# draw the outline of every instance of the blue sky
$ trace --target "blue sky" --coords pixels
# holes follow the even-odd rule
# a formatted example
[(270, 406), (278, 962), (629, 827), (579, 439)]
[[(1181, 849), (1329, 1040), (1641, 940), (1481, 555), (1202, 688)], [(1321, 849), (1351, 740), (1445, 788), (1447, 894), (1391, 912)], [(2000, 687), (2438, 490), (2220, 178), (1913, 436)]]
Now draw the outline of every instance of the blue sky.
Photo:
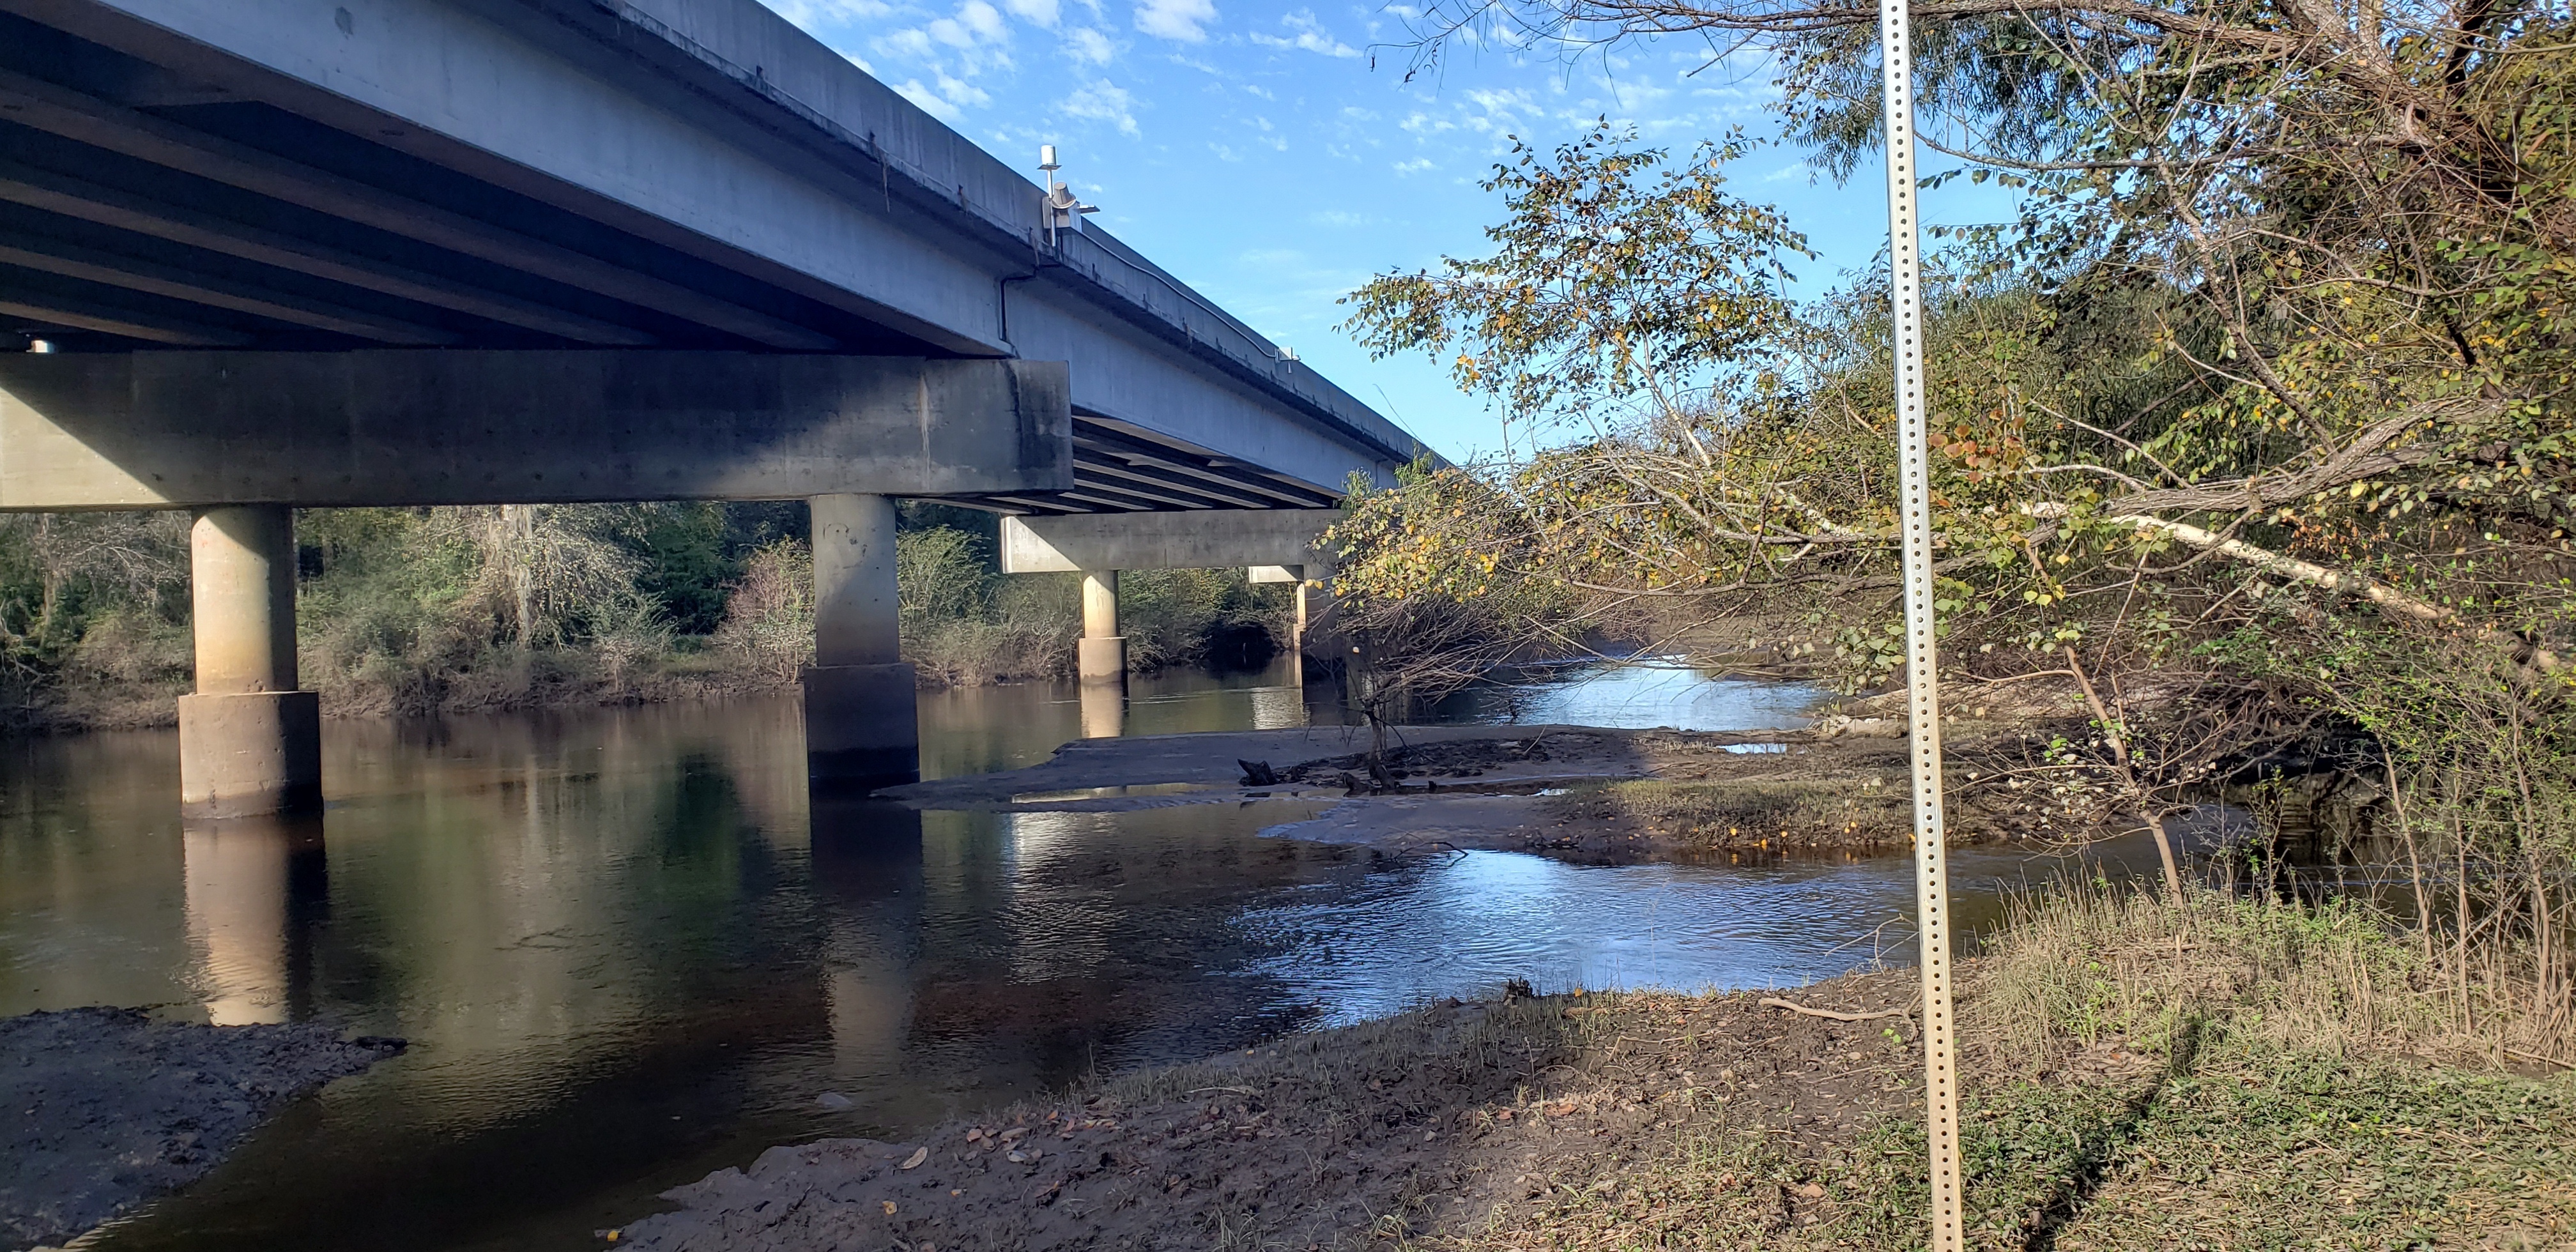
[[(1499, 199), (1476, 186), (1517, 135), (1546, 145), (1576, 136), (1599, 117), (1634, 126), (1651, 143), (1681, 149), (1739, 126), (1758, 136), (1774, 129), (1776, 97), (1760, 64), (1708, 66), (1706, 45), (1676, 38), (1567, 61), (1555, 51), (1462, 44), (1435, 73), (1408, 78), (1408, 10), (1399, 6), (1257, 5), (1236, 0), (767, 0), (779, 12), (1034, 180), (1039, 144), (1056, 143), (1067, 176), (1107, 228), (1453, 458), (1501, 447), (1500, 423), (1481, 400), (1458, 394), (1440, 368), (1422, 356), (1373, 361), (1335, 326), (1348, 312), (1334, 301), (1375, 274), (1486, 251), (1480, 229), (1500, 216)], [(1886, 239), (1881, 170), (1863, 169), (1845, 186), (1814, 182), (1794, 149), (1759, 150), (1732, 173), (1738, 194), (1783, 205), (1822, 255), (1798, 270), (1811, 292), (1868, 263)], [(1993, 198), (1944, 192), (1926, 204), (1926, 222), (1985, 220), (1999, 211)]]

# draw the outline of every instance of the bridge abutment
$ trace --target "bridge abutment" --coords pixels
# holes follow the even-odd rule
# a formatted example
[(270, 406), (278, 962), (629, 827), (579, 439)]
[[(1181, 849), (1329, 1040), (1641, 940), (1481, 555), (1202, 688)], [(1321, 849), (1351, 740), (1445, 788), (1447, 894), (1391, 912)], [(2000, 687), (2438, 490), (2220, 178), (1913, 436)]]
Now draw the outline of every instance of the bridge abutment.
[(292, 510), (284, 505), (230, 505), (200, 510), (191, 530), (192, 615), (195, 657), (195, 694), (179, 698), (182, 810), (191, 817), (234, 817), (318, 810), (321, 796), (318, 694), (299, 689), (296, 660), (296, 557)]
[(1119, 632), (1118, 593), (1119, 573), (1115, 569), (1102, 571), (1085, 570), (1082, 579), (1083, 635), (1078, 646), (1078, 675), (1083, 685), (1124, 685), (1127, 671), (1126, 639)]
[(815, 585), (815, 662), (802, 676), (809, 782), (818, 791), (858, 792), (919, 779), (919, 753), (914, 667), (901, 661), (896, 573), (896, 517), (893, 501), (880, 494), (836, 494), (811, 497), (811, 539)]

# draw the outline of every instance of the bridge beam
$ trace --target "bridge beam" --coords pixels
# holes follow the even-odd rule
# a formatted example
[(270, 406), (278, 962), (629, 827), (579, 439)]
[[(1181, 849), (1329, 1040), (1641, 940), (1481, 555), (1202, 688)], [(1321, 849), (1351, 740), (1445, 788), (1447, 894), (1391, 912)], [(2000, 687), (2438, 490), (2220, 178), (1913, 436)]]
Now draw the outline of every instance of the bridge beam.
[(1059, 362), (659, 351), (366, 350), (345, 352), (0, 353), (0, 510), (131, 509), (259, 502), (310, 507), (712, 499), (795, 499), (831, 494), (939, 495), (1064, 490), (1074, 487), (1068, 368)]
[(1002, 567), (1005, 573), (1242, 567), (1329, 566), (1329, 555), (1316, 547), (1325, 529), (1343, 517), (1336, 509), (1262, 509), (1008, 517), (1001, 526)]

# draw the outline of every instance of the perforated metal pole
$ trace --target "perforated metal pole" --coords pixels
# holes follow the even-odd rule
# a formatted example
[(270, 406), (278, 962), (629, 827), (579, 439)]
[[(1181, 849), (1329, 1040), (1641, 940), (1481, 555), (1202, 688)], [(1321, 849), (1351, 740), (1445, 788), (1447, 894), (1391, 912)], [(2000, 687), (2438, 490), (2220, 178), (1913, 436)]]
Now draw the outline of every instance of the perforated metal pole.
[(1921, 275), (1910, 79), (1910, 41), (1906, 0), (1881, 0), (1894, 343), (1894, 374), (1900, 448), (1908, 667), (1914, 796), (1931, 1209), (1929, 1245), (1934, 1252), (1958, 1252), (1963, 1248), (1949, 902), (1946, 873), (1928, 466), (1928, 412), (1924, 397)]

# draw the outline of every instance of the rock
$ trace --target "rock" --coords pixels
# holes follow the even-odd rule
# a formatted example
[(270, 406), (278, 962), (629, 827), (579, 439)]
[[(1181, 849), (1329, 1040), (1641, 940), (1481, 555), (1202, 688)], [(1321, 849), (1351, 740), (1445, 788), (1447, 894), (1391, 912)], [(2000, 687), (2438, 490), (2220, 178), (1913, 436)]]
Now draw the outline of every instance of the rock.
[(854, 1101), (839, 1092), (827, 1091), (819, 1095), (816, 1102), (824, 1108), (836, 1111), (843, 1111), (854, 1107)]

